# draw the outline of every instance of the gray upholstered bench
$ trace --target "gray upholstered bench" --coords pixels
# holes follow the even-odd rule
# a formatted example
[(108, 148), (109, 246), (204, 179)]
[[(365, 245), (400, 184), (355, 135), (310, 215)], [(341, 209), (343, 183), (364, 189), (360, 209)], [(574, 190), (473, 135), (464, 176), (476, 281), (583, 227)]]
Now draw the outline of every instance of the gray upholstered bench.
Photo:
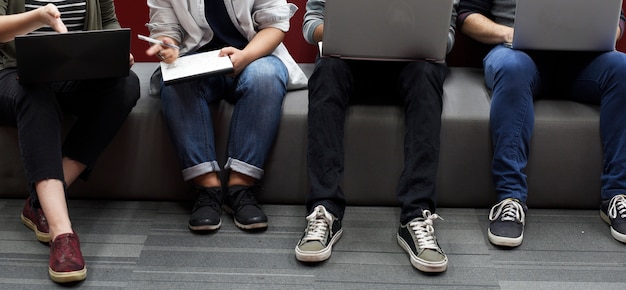
[[(538, 101), (536, 105), (536, 121), (529, 165), (527, 170), (530, 189), (528, 204), (533, 207), (593, 208), (599, 205), (601, 161), (601, 147), (598, 128), (599, 112), (598, 107), (564, 101)], [(141, 77), (142, 97), (122, 129), (100, 159), (89, 182), (78, 181), (70, 190), (70, 198), (145, 200), (190, 200), (194, 198), (187, 193), (188, 184), (182, 182), (178, 165), (162, 118), (160, 99), (148, 95), (148, 80), (157, 63), (138, 63), (132, 68)], [(490, 172), (491, 145), (488, 124), (490, 98), (480, 69), (453, 67), (445, 83), (441, 154), (438, 184), (439, 207), (489, 207), (495, 200)], [(392, 106), (355, 106), (350, 109), (346, 127), (346, 162), (344, 188), (349, 204), (396, 206), (395, 191), (397, 181), (403, 166), (403, 109)], [(288, 92), (284, 104), (283, 117), (277, 141), (267, 165), (262, 202), (277, 204), (303, 204), (308, 186), (306, 167), (306, 134), (307, 90)], [(19, 157), (15, 129), (2, 127), (0, 131), (0, 197), (26, 197), (25, 182)], [(216, 106), (218, 152), (225, 152), (228, 121), (233, 108), (225, 103)], [(306, 73), (312, 72), (313, 64), (302, 64)]]

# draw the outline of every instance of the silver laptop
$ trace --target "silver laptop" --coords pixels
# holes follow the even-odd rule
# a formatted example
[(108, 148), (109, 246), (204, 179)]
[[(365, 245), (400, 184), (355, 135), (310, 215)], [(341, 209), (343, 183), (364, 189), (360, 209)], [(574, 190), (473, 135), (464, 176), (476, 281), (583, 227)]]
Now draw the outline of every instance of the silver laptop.
[(615, 49), (617, 31), (622, 4), (622, 0), (597, 0), (593, 1), (585, 0), (517, 0), (514, 28), (514, 36), (511, 48), (518, 49), (547, 50), (578, 51), (610, 51)]
[(328, 0), (325, 5), (323, 42), (321, 46), (321, 55), (352, 59), (399, 61), (422, 60), (445, 61), (446, 53), (447, 39), (452, 11), (453, 0)]
[(32, 34), (15, 37), (17, 68), (18, 76), (20, 83), (31, 83), (78, 80), (106, 78), (126, 76), (129, 74), (130, 37), (130, 28), (90, 31), (78, 31), (63, 33)]

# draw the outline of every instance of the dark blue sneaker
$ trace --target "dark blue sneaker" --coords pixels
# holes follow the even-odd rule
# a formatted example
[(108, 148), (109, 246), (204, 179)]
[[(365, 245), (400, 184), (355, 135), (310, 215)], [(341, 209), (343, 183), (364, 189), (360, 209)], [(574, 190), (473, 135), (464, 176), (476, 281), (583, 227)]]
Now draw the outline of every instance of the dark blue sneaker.
[(521, 203), (518, 199), (508, 198), (501, 201), (492, 207), (489, 216), (490, 221), (491, 221), (488, 232), (488, 238), (491, 243), (498, 246), (513, 247), (519, 246), (522, 242), (525, 223), (525, 217), (527, 210), (526, 205)]
[(612, 236), (617, 240), (623, 243), (626, 243), (626, 195), (617, 195), (610, 199), (602, 202), (601, 207), (600, 215), (603, 220), (610, 225), (611, 231)]
[(224, 197), (224, 206), (225, 212), (233, 215), (235, 225), (241, 229), (246, 230), (262, 230), (268, 228), (268, 219), (258, 203), (255, 197), (260, 190), (260, 187), (256, 185), (252, 186), (240, 186), (236, 185), (228, 188), (228, 190)]
[(221, 225), (221, 212), (222, 190), (220, 187), (213, 187), (209, 188), (201, 187), (196, 188), (198, 192), (198, 196), (193, 208), (188, 225), (189, 229), (193, 231), (213, 231), (219, 229)]

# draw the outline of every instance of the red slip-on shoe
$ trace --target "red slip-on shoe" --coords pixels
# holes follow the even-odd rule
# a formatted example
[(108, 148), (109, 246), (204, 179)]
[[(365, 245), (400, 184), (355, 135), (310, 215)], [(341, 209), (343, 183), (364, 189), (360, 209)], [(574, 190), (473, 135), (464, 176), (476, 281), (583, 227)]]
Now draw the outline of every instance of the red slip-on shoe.
[(72, 282), (84, 280), (87, 274), (87, 270), (85, 264), (80, 248), (80, 242), (78, 236), (74, 233), (66, 233), (57, 236), (50, 244), (50, 251), (49, 274), (50, 278), (54, 281), (60, 283)]
[(22, 223), (35, 232), (38, 241), (46, 243), (50, 242), (50, 238), (49, 229), (46, 218), (43, 211), (40, 207), (36, 207), (32, 205), (30, 196), (26, 201), (25, 205), (21, 214)]

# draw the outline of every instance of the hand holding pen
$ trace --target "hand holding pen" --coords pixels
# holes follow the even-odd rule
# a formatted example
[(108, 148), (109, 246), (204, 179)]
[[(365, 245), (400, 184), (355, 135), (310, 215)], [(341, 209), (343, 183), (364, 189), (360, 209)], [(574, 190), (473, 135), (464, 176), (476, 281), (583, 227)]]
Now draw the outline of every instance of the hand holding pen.
[(138, 35), (139, 39), (155, 44), (146, 50), (146, 54), (150, 56), (156, 55), (160, 60), (167, 63), (171, 63), (177, 59), (179, 55), (179, 47), (174, 40), (168, 37), (164, 36), (159, 37), (159, 39), (152, 38), (141, 35)]

